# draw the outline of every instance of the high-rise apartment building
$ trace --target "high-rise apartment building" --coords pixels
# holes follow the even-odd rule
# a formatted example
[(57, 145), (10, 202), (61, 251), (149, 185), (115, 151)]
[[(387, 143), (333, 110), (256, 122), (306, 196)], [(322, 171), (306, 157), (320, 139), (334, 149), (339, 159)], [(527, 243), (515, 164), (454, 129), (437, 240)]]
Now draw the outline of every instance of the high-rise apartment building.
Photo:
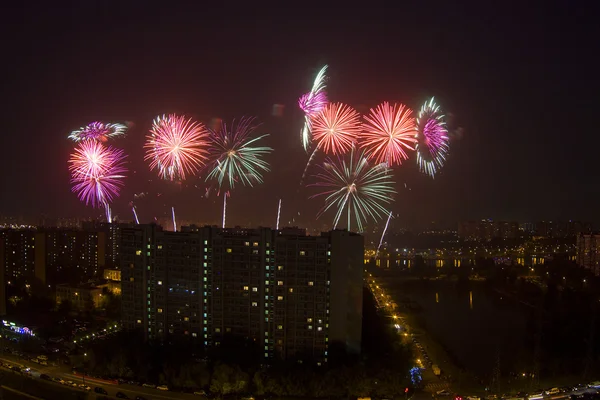
[(106, 234), (101, 231), (86, 231), (71, 229), (64, 229), (51, 228), (47, 229), (9, 229), (0, 231), (0, 239), (4, 244), (4, 250), (0, 260), (4, 267), (5, 275), (9, 278), (37, 278), (43, 283), (49, 282), (56, 283), (55, 278), (62, 269), (69, 268), (79, 269), (86, 276), (92, 277), (104, 269), (105, 263), (105, 250)]
[(576, 261), (578, 265), (592, 271), (596, 276), (600, 276), (600, 235), (596, 234), (580, 234), (577, 238), (577, 244)]
[(121, 230), (122, 317), (125, 328), (142, 330), (147, 338), (163, 338), (169, 334), (188, 335), (201, 341), (207, 346), (218, 345), (226, 335), (250, 337), (262, 345), (265, 357), (305, 357), (326, 363), (329, 345), (335, 342), (343, 344), (350, 352), (360, 352), (362, 316), (363, 237), (346, 231), (333, 231), (316, 236), (306, 236), (305, 231), (294, 229), (278, 231), (269, 228), (249, 229), (222, 229), (214, 227), (184, 227), (183, 232), (168, 232), (155, 225), (140, 225)]

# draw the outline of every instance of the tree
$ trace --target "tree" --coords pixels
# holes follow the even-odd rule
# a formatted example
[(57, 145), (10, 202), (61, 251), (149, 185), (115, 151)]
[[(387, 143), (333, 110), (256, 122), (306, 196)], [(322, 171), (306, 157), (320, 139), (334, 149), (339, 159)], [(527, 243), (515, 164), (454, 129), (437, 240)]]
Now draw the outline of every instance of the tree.
[(242, 393), (246, 390), (248, 384), (249, 378), (248, 374), (244, 372), (236, 365), (230, 365), (222, 363), (218, 363), (215, 367), (212, 375), (210, 387), (211, 392), (222, 395)]

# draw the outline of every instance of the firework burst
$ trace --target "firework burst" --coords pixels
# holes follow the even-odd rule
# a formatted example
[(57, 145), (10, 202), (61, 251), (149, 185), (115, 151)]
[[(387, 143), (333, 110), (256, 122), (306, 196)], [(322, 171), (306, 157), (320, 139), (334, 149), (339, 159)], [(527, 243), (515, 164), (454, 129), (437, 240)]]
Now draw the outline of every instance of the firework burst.
[(311, 119), (311, 124), (313, 139), (317, 144), (316, 147), (328, 154), (343, 154), (349, 151), (353, 146), (361, 132), (360, 115), (351, 107), (341, 103), (330, 103)]
[(69, 136), (70, 139), (76, 142), (80, 142), (86, 140), (93, 140), (101, 142), (105, 142), (110, 139), (125, 135), (128, 127), (122, 124), (114, 123), (92, 122), (86, 126), (72, 132)]
[(185, 180), (187, 175), (194, 175), (206, 163), (208, 150), (208, 132), (204, 125), (182, 116), (171, 114), (157, 117), (154, 121), (145, 145), (146, 151), (145, 160), (150, 161), (151, 170), (157, 169), (160, 178), (171, 180)]
[(72, 190), (77, 194), (80, 200), (94, 207), (104, 207), (108, 210), (109, 204), (114, 197), (118, 197), (126, 171), (124, 165), (126, 156), (122, 150), (107, 146), (93, 140), (86, 140), (79, 143), (69, 160), (69, 169), (71, 173)]
[(417, 132), (416, 137), (417, 143), (416, 147), (417, 157), (417, 161), (420, 171), (432, 177), (432, 179), (443, 165), (449, 148), (449, 136), (444, 117), (439, 106), (435, 102), (433, 97), (422, 106), (417, 119)]
[(325, 107), (328, 102), (327, 95), (325, 91), (326, 71), (328, 66), (326, 65), (321, 68), (314, 81), (311, 91), (301, 96), (298, 101), (299, 108), (305, 113), (305, 122), (301, 134), (303, 147), (307, 152), (309, 147), (311, 138), (310, 137), (311, 127), (310, 123), (312, 117), (321, 111)]
[(339, 157), (337, 161), (329, 159), (321, 166), (322, 171), (315, 176), (317, 183), (308, 185), (322, 188), (324, 190), (310, 198), (325, 196), (325, 204), (319, 213), (318, 218), (330, 209), (335, 209), (334, 230), (345, 212), (347, 216), (347, 227), (350, 231), (352, 220), (354, 220), (359, 232), (363, 231), (364, 223), (369, 219), (378, 220), (389, 211), (383, 206), (393, 201), (394, 185), (388, 168), (383, 164), (371, 166), (363, 152), (359, 153), (352, 148), (348, 160)]
[(224, 123), (218, 131), (212, 131), (210, 136), (212, 144), (211, 148), (213, 168), (205, 180), (216, 179), (220, 188), (225, 182), (231, 190), (235, 187), (235, 183), (238, 182), (245, 186), (251, 186), (255, 183), (262, 183), (262, 173), (269, 171), (269, 164), (261, 158), (273, 150), (269, 147), (255, 147), (257, 142), (268, 135), (267, 134), (254, 138), (249, 137), (259, 126), (254, 124), (255, 119), (245, 117), (232, 123), (230, 128)]
[(365, 149), (368, 158), (376, 163), (387, 163), (390, 167), (394, 165), (399, 165), (408, 158), (406, 150), (414, 150), (414, 145), (416, 141), (415, 134), (416, 130), (415, 121), (412, 115), (412, 110), (401, 104), (390, 105), (388, 102), (385, 102), (370, 110), (370, 114), (365, 117), (365, 122), (360, 140), (360, 147)]

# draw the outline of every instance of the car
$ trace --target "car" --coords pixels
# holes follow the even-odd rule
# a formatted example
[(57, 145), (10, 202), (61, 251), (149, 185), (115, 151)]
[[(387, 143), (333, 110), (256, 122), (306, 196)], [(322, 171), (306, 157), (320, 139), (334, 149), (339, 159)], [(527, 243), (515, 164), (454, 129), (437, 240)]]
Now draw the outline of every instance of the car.
[(168, 391), (169, 390), (167, 386), (165, 385), (159, 385), (161, 386), (157, 386), (156, 389), (164, 391)]
[(101, 394), (107, 395), (108, 394), (106, 390), (104, 388), (100, 387), (95, 387), (94, 390), (94, 392)]
[(449, 396), (452, 394), (447, 390), (441, 390), (436, 392), (436, 395), (441, 396)]
[(561, 390), (559, 388), (555, 387), (550, 389), (545, 392), (546, 395), (553, 395), (560, 394), (561, 392)]
[(529, 400), (538, 400), (543, 398), (544, 397), (544, 393), (542, 392), (538, 393), (535, 393), (528, 396)]
[(197, 396), (206, 396), (206, 392), (203, 390), (199, 391), (195, 391), (193, 394)]
[(117, 398), (128, 399), (130, 398), (125, 394), (121, 392), (117, 392), (116, 395)]
[(135, 400), (146, 400), (144, 397), (140, 396), (136, 396)]
[(145, 383), (141, 386), (145, 387), (150, 388), (156, 388), (156, 385), (148, 383)]
[(84, 384), (79, 384), (78, 387), (83, 390), (90, 391), (91, 391), (91, 387), (88, 386)]
[(53, 379), (48, 375), (46, 374), (41, 374), (40, 377), (41, 379), (50, 381), (51, 380)]
[(588, 386), (590, 388), (600, 388), (600, 381), (596, 381), (589, 383)]

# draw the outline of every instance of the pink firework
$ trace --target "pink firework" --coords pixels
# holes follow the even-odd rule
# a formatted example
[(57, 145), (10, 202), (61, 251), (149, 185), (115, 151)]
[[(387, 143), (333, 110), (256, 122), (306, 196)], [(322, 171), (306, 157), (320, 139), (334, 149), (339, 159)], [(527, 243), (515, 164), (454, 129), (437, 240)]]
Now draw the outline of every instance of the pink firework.
[(79, 142), (87, 139), (105, 142), (109, 139), (125, 135), (127, 129), (126, 125), (115, 123), (91, 122), (91, 123), (72, 132), (69, 136), (72, 141)]
[(315, 93), (311, 91), (301, 96), (298, 101), (298, 104), (300, 108), (305, 114), (307, 117), (311, 117), (315, 115), (323, 109), (327, 105), (328, 101), (326, 92), (320, 91)]
[(324, 107), (321, 111), (311, 119), (311, 124), (313, 139), (317, 144), (317, 147), (328, 154), (343, 154), (349, 151), (353, 146), (361, 132), (360, 115), (350, 106), (340, 103), (330, 103)]
[(387, 163), (390, 167), (394, 165), (401, 165), (402, 161), (408, 158), (407, 150), (414, 150), (416, 129), (415, 119), (412, 116), (412, 110), (402, 104), (397, 104), (391, 105), (387, 102), (385, 102), (370, 110), (370, 114), (365, 117), (365, 122), (360, 140), (360, 147), (365, 149), (368, 158), (377, 164), (382, 163)]
[(122, 150), (107, 146), (93, 140), (84, 140), (78, 144), (69, 160), (69, 168), (72, 177), (71, 181), (73, 185), (72, 191), (76, 193), (81, 201), (94, 207), (103, 207), (107, 208), (112, 199), (118, 196), (123, 184), (124, 175), (126, 172), (124, 165), (126, 156)]
[(149, 160), (151, 170), (157, 169), (159, 174), (163, 179), (176, 180), (185, 180), (187, 174), (194, 175), (206, 163), (208, 151), (208, 132), (204, 125), (182, 116), (172, 114), (167, 116), (157, 117), (154, 121), (145, 145), (146, 151), (145, 160)]

